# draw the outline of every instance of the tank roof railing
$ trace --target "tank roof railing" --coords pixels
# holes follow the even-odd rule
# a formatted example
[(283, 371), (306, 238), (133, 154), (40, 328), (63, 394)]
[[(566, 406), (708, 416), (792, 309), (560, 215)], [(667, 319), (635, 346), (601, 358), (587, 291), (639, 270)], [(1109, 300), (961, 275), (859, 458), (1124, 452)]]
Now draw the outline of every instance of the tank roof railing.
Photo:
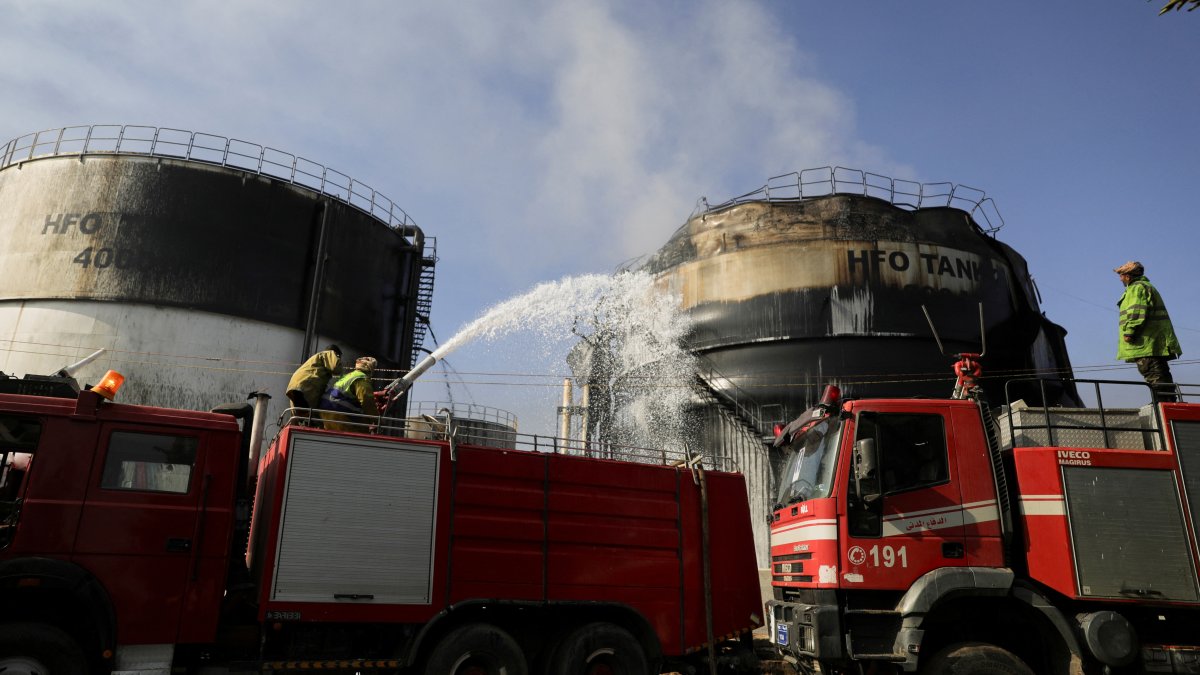
[(0, 149), (0, 169), (35, 159), (47, 157), (98, 154), (137, 155), (194, 161), (246, 171), (310, 189), (334, 198), (370, 215), (395, 229), (416, 228), (416, 224), (406, 212), (383, 194), (343, 173), (298, 156), (269, 147), (232, 138), (178, 129), (136, 125), (87, 125), (50, 129), (24, 135), (11, 140)]
[(827, 166), (769, 177), (764, 186), (716, 205), (708, 205), (707, 200), (701, 199), (703, 210), (713, 211), (744, 203), (757, 201), (778, 202), (794, 202), (819, 197), (843, 194), (860, 195), (882, 199), (898, 207), (912, 209), (939, 207), (959, 208), (970, 214), (987, 234), (995, 234), (1004, 226), (1004, 222), (994, 202), (984, 191), (968, 186), (946, 182), (928, 183), (895, 179), (883, 175), (851, 168)]
[(409, 405), (408, 413), (410, 417), (417, 417), (425, 415), (441, 417), (448, 411), (455, 419), (491, 423), (503, 426), (513, 430), (517, 430), (517, 417), (514, 413), (501, 409), (473, 403), (425, 401), (411, 401)]

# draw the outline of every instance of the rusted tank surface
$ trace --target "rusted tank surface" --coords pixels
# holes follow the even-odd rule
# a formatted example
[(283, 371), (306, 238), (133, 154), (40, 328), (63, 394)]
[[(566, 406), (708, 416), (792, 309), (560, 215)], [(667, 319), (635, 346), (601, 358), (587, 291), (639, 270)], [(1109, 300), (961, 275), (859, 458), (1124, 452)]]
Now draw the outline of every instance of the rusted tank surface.
[[(408, 369), (423, 337), (431, 284), (433, 255), (422, 231), (410, 222), (397, 222), (355, 202), (366, 187), (349, 180), (344, 191), (328, 189), (326, 179), (336, 173), (292, 156), (290, 167), (263, 148), (230, 156), (238, 141), (169, 130), (148, 129), (87, 127), (57, 130), (57, 143), (50, 132), (15, 139), (0, 151), (0, 357), (0, 369), (10, 373), (45, 373), (92, 347), (111, 350), (94, 368), (117, 366), (132, 371), (124, 401), (193, 408), (266, 386), (279, 403), (289, 373), (305, 354), (332, 340), (350, 355), (376, 355), (383, 368)], [(200, 156), (209, 147), (224, 148), (224, 154)], [(296, 172), (321, 179), (308, 186)]]
[[(968, 211), (953, 205), (915, 208), (873, 196), (835, 193), (808, 198), (743, 200), (696, 213), (644, 265), (664, 288), (678, 295), (696, 323), (690, 341), (708, 371), (704, 375), (714, 389), (750, 407), (766, 421), (789, 419), (814, 402), (824, 384), (838, 384), (847, 396), (949, 396), (952, 386), (951, 361), (940, 352), (921, 307), (927, 307), (947, 352), (978, 352), (981, 347), (979, 307), (982, 303), (986, 342), (985, 374), (1036, 373), (1055, 378), (1070, 371), (1061, 328), (1042, 316), (1024, 259), (983, 230)], [(1003, 396), (1001, 378), (985, 378), (983, 384), (995, 401)], [(1051, 397), (1074, 397), (1051, 382)]]

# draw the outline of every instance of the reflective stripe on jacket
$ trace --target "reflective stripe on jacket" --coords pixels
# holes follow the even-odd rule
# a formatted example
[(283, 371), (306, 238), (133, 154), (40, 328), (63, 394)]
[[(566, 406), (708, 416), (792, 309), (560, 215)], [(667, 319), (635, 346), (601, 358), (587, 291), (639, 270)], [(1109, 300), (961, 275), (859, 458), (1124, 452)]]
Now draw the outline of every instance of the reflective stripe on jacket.
[(366, 377), (364, 372), (355, 370), (341, 378), (326, 390), (321, 402), (321, 409), (362, 414), (362, 407), (351, 391), (352, 386), (355, 381)]
[[(1168, 312), (1158, 291), (1145, 277), (1140, 277), (1129, 283), (1118, 303), (1119, 313), (1118, 360), (1130, 361), (1139, 358), (1151, 356), (1175, 357), (1183, 353), (1172, 326)], [(1133, 341), (1127, 342), (1124, 336), (1131, 336)]]

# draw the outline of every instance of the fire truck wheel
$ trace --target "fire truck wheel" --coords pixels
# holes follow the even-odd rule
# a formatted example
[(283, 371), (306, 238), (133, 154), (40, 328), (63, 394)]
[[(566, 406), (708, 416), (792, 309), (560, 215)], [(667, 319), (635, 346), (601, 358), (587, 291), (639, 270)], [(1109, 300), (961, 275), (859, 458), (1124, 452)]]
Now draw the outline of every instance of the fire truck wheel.
[(79, 645), (63, 631), (48, 625), (36, 623), (8, 623), (0, 626), (0, 673), (7, 675), (56, 675), (60, 673), (83, 673), (87, 671), (86, 660)]
[(528, 675), (528, 668), (523, 653), (514, 639), (505, 631), (491, 624), (475, 623), (462, 626), (450, 632), (438, 642), (425, 662), (422, 672), (426, 675)]
[(550, 660), (548, 672), (557, 675), (646, 675), (649, 669), (645, 653), (637, 640), (627, 630), (611, 623), (597, 622), (584, 625), (569, 634), (558, 644)]
[(937, 653), (920, 672), (924, 675), (1034, 675), (1033, 671), (1019, 658), (1010, 652), (992, 645), (981, 643), (964, 643), (949, 646)]

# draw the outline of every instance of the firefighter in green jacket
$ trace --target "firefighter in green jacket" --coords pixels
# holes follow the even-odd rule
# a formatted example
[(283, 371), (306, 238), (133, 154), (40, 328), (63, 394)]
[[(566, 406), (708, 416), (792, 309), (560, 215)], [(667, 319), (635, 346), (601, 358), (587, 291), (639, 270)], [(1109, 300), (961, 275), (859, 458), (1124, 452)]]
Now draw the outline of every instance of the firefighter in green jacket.
[(1125, 290), (1118, 303), (1120, 335), (1117, 359), (1136, 363), (1139, 372), (1153, 389), (1157, 401), (1177, 401), (1168, 361), (1181, 355), (1182, 351), (1160, 293), (1144, 276), (1144, 266), (1139, 262), (1131, 261), (1114, 269), (1125, 286)]
[[(324, 428), (336, 431), (349, 431), (368, 432), (374, 423), (366, 417), (377, 417), (379, 413), (375, 400), (371, 379), (378, 360), (371, 357), (362, 357), (356, 360), (355, 369), (339, 379), (325, 391), (320, 403), (321, 413), (324, 423)], [(360, 417), (351, 417), (342, 413), (350, 413)]]

